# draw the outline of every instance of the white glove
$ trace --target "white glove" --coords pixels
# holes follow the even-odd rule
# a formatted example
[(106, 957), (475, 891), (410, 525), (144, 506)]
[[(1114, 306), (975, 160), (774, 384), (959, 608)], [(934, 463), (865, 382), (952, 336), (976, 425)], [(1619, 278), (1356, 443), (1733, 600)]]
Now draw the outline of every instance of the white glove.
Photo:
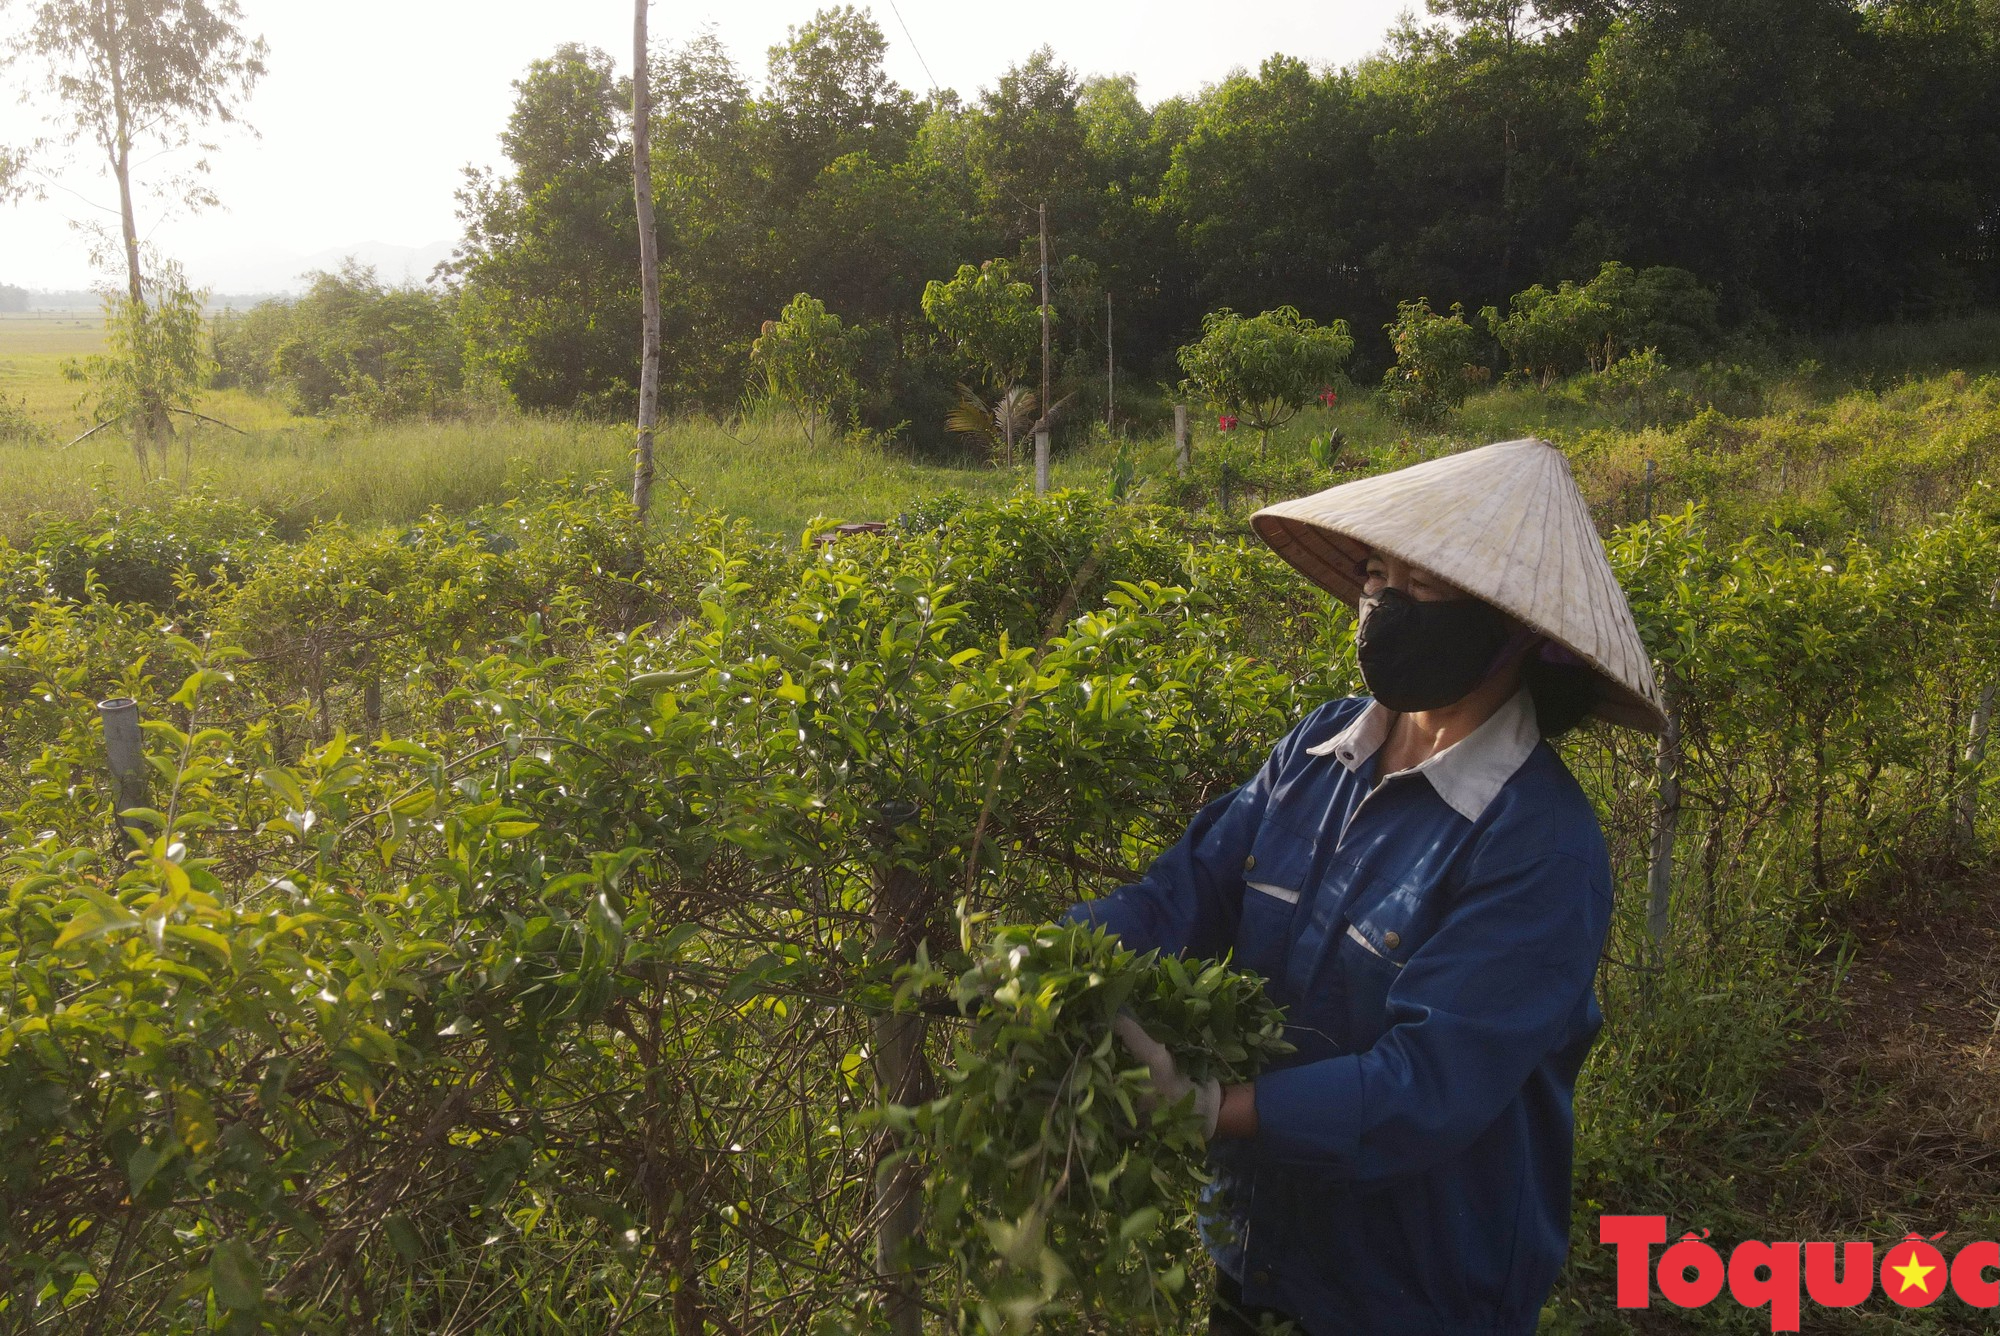
[(1218, 1079), (1212, 1078), (1198, 1084), (1179, 1072), (1173, 1057), (1167, 1048), (1149, 1034), (1130, 1013), (1121, 1011), (1114, 1021), (1113, 1034), (1130, 1053), (1147, 1067), (1154, 1091), (1153, 1097), (1139, 1101), (1140, 1112), (1149, 1115), (1161, 1104), (1171, 1104), (1193, 1094), (1195, 1111), (1202, 1117), (1205, 1138), (1212, 1139), (1216, 1131), (1221, 1105), (1221, 1087)]

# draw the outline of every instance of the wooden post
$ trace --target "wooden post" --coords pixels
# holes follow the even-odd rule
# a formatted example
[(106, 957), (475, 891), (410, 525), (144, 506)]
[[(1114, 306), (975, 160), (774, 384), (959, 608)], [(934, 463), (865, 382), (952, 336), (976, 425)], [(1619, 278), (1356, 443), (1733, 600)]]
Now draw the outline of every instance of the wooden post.
[(1983, 689), (1972, 717), (1965, 749), (1962, 787), (1955, 804), (1954, 841), (1961, 849), (1971, 849), (1975, 839), (1980, 779), (1987, 751), (1996, 696), (2000, 691), (2000, 683), (1988, 683)]
[[(1996, 697), (2000, 695), (2000, 682), (1990, 682), (1983, 688), (1971, 719), (1963, 755), (1962, 787), (1954, 805), (1952, 841), (1960, 849), (1969, 850), (1975, 841), (1980, 781), (1987, 753)], [(2000, 587), (1996, 587), (1989, 597), (1988, 616), (2000, 613)]]
[(1657, 784), (1648, 875), (1648, 903), (1647, 932), (1656, 946), (1661, 946), (1669, 930), (1673, 876), (1673, 857), (1681, 799), (1679, 768), (1681, 760), (1681, 729), (1678, 708), (1670, 703), (1666, 713), (1666, 725), (1659, 741), (1656, 759)]
[(1180, 476), (1186, 476), (1191, 466), (1191, 436), (1188, 406), (1184, 404), (1175, 404), (1174, 409), (1175, 468)]
[(1654, 489), (1656, 474), (1656, 461), (1649, 458), (1645, 461), (1644, 478), (1644, 501), (1645, 517), (1649, 522), (1654, 516)]
[(370, 739), (378, 738), (382, 731), (382, 696), (379, 676), (371, 673), (364, 682), (362, 696), (362, 711), (364, 726)]
[(1035, 432), (1035, 495), (1039, 498), (1046, 496), (1050, 488), (1050, 435), (1048, 429), (1044, 428)]
[(1047, 421), (1051, 412), (1051, 356), (1050, 289), (1047, 210), (1045, 201), (1039, 207), (1040, 278), (1041, 296), (1041, 379), (1038, 411), (1043, 421)]
[[(921, 1215), (920, 1167), (899, 1155), (903, 1143), (893, 1133), (883, 1132), (878, 1141), (875, 1158), (875, 1271), (884, 1284), (885, 1313), (892, 1336), (922, 1336), (921, 1286), (908, 1265), (908, 1249), (918, 1233)], [(895, 859), (896, 832), (916, 816), (916, 805), (899, 801), (882, 805), (878, 825), (883, 860), (876, 879), (874, 910), (875, 944), (879, 954), (898, 964), (911, 960), (927, 934), (928, 918), (920, 877)], [(921, 1014), (888, 1012), (875, 1019), (873, 1044), (878, 1096), (883, 1103), (914, 1104), (929, 1096), (929, 1077), (922, 1050), (926, 1022)]]
[(132, 838), (118, 814), (130, 809), (147, 807), (149, 800), (149, 788), (144, 757), (139, 711), (136, 701), (130, 698), (118, 697), (101, 701), (98, 707), (114, 794), (114, 830), (127, 840)]
[(648, 0), (635, 0), (633, 102), (633, 179), (639, 238), (642, 293), (642, 358), (632, 499), (638, 514), (639, 533), (643, 534), (649, 511), (654, 472), (654, 439), (657, 423), (660, 368), (661, 312), (659, 288), (659, 260), (650, 167), (650, 96), (648, 23)]
[(1108, 429), (1115, 426), (1115, 371), (1113, 300), (1111, 292), (1106, 291), (1106, 342), (1107, 358), (1106, 362), (1107, 390), (1106, 423)]

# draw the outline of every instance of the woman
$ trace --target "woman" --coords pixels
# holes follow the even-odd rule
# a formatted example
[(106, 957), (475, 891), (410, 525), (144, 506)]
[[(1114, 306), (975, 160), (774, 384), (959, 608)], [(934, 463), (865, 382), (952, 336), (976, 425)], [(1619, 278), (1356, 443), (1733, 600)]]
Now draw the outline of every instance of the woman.
[(1564, 1259), (1569, 1234), (1573, 1083), (1601, 1022), (1592, 986), (1611, 911), (1610, 862), (1593, 808), (1546, 740), (1592, 715), (1656, 732), (1663, 720), (1645, 649), (1563, 456), (1538, 440), (1496, 444), (1271, 507), (1252, 517), (1258, 533), (1302, 573), (1358, 609), (1358, 664), (1372, 696), (1329, 703), (1292, 730), (1251, 782), (1206, 806), (1141, 881), (1071, 910), (1072, 920), (1102, 924), (1133, 949), (1222, 958), (1265, 975), (1298, 1051), (1248, 1085), (1195, 1088), (1134, 1021), (1122, 1019), (1118, 1032), (1165, 1098), (1191, 1097), (1210, 1125), (1215, 1176), (1203, 1222), (1218, 1268), (1214, 1332), (1255, 1331), (1261, 1314), (1292, 1320), (1309, 1333), (1531, 1333)]

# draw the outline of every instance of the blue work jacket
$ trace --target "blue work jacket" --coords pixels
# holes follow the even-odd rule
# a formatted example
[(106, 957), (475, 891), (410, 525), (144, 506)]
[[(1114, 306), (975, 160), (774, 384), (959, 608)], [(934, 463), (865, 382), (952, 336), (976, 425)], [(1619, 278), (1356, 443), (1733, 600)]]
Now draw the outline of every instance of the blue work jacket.
[(1595, 812), (1562, 761), (1541, 738), (1525, 691), (1465, 739), (1414, 768), (1377, 780), (1376, 756), (1394, 716), (1364, 697), (1324, 705), (1284, 738), (1252, 781), (1201, 809), (1182, 838), (1135, 883), (1070, 910), (1070, 920), (1103, 924), (1131, 948), (1234, 961), (1265, 976), (1297, 1051), (1255, 1081), (1256, 1137), (1214, 1143), (1205, 1230), (1220, 1265), (1241, 1282), (1246, 1303), (1293, 1313), (1312, 1334), (1531, 1333), (1567, 1253), (1575, 1078), (1602, 1021), (1592, 988), (1611, 910), (1609, 859)]

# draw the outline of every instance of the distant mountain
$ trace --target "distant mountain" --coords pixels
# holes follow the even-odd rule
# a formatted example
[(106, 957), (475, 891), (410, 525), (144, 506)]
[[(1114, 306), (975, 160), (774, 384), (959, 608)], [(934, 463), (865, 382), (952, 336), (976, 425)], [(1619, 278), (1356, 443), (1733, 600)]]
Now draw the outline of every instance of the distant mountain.
[(308, 254), (275, 250), (246, 249), (218, 255), (190, 258), (185, 265), (190, 282), (218, 294), (270, 294), (299, 292), (306, 286), (305, 275), (319, 270), (336, 271), (348, 257), (373, 268), (384, 282), (392, 284), (421, 284), (428, 280), (434, 266), (450, 257), (454, 242), (444, 239), (419, 246), (404, 246), (374, 240)]

